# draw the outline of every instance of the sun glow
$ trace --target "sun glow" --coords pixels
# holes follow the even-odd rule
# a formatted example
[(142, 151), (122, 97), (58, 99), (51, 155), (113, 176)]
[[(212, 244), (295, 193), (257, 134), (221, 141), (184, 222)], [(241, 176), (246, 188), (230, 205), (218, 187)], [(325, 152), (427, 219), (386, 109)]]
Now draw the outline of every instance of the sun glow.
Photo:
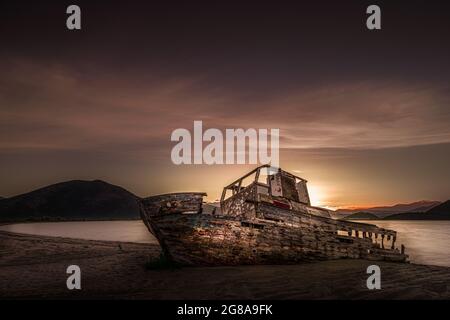
[(322, 206), (324, 205), (325, 195), (322, 188), (319, 187), (314, 185), (308, 185), (308, 191), (311, 203), (314, 206)]
[(338, 209), (337, 207), (333, 205), (333, 201), (330, 201), (330, 196), (329, 198), (330, 193), (326, 191), (324, 187), (311, 184), (308, 184), (308, 191), (311, 203), (311, 205), (320, 207), (325, 208), (330, 210), (334, 210)]

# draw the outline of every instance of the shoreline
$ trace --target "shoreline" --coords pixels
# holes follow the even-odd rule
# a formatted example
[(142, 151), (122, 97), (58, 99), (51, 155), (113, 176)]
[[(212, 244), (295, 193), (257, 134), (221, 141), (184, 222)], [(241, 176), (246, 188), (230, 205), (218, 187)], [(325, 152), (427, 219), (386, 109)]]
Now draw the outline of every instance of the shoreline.
[(70, 222), (92, 222), (113, 221), (136, 221), (141, 220), (140, 218), (136, 218), (134, 219), (77, 219), (57, 220), (33, 220), (13, 221), (0, 221), (0, 226), (5, 225), (17, 224), (38, 223), (49, 223)]
[[(149, 259), (159, 257), (160, 249), (158, 245), (124, 242), (88, 240), (68, 238), (31, 235), (0, 231), (0, 298), (5, 299), (182, 299), (249, 299), (253, 300), (266, 299), (450, 299), (450, 268), (446, 267), (359, 260), (337, 260), (291, 265), (271, 265), (216, 267), (190, 267), (175, 269), (147, 270), (145, 266)], [(82, 275), (82, 289), (71, 291), (66, 288), (66, 268), (72, 264), (80, 265)], [(367, 266), (372, 264), (378, 264), (382, 271), (382, 290), (368, 290), (366, 286)]]

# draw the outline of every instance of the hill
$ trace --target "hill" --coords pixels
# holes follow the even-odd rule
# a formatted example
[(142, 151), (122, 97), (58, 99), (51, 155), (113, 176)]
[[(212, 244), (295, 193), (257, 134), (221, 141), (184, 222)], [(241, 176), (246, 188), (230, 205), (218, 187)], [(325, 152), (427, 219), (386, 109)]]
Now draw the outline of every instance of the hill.
[(389, 216), (383, 219), (388, 220), (450, 220), (450, 200), (442, 203), (434, 207), (423, 213), (402, 213)]
[(377, 216), (371, 213), (367, 212), (357, 212), (352, 214), (351, 214), (343, 218), (343, 220), (379, 220), (381, 219)]
[(99, 180), (91, 181), (74, 180), (55, 184), (35, 190), (31, 192), (0, 200), (0, 221), (26, 221), (93, 220), (137, 219), (139, 216), (138, 197), (122, 188)]
[(427, 214), (438, 215), (450, 216), (450, 200), (447, 200), (439, 205), (434, 207), (427, 211)]
[(366, 208), (338, 209), (336, 212), (337, 215), (342, 216), (348, 215), (359, 212), (365, 212), (374, 214), (380, 218), (383, 218), (387, 216), (400, 213), (413, 212), (425, 212), (430, 209), (442, 203), (438, 201), (433, 201), (424, 200), (406, 204), (398, 204), (391, 206), (381, 206)]

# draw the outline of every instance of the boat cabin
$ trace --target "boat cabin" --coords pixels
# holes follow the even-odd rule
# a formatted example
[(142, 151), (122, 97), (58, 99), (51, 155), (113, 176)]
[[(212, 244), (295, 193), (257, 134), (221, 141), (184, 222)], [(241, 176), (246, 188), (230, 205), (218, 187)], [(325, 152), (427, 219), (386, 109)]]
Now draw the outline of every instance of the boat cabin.
[(220, 203), (223, 214), (235, 215), (252, 213), (255, 203), (260, 202), (268, 202), (276, 206), (284, 208), (327, 217), (331, 217), (329, 211), (325, 209), (311, 206), (306, 180), (278, 168), (274, 168), (269, 165), (265, 165), (257, 168), (228, 185), (223, 190)]

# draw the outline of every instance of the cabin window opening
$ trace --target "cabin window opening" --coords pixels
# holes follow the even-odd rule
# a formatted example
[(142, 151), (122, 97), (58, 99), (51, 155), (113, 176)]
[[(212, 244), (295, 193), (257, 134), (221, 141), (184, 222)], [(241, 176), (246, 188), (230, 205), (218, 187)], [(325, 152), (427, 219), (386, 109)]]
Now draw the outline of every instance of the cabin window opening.
[(246, 187), (250, 185), (255, 182), (256, 176), (256, 172), (251, 175), (241, 180), (241, 189)]
[(227, 199), (231, 197), (232, 195), (233, 197), (233, 190), (231, 189), (227, 189), (225, 192), (225, 197), (223, 198)]

